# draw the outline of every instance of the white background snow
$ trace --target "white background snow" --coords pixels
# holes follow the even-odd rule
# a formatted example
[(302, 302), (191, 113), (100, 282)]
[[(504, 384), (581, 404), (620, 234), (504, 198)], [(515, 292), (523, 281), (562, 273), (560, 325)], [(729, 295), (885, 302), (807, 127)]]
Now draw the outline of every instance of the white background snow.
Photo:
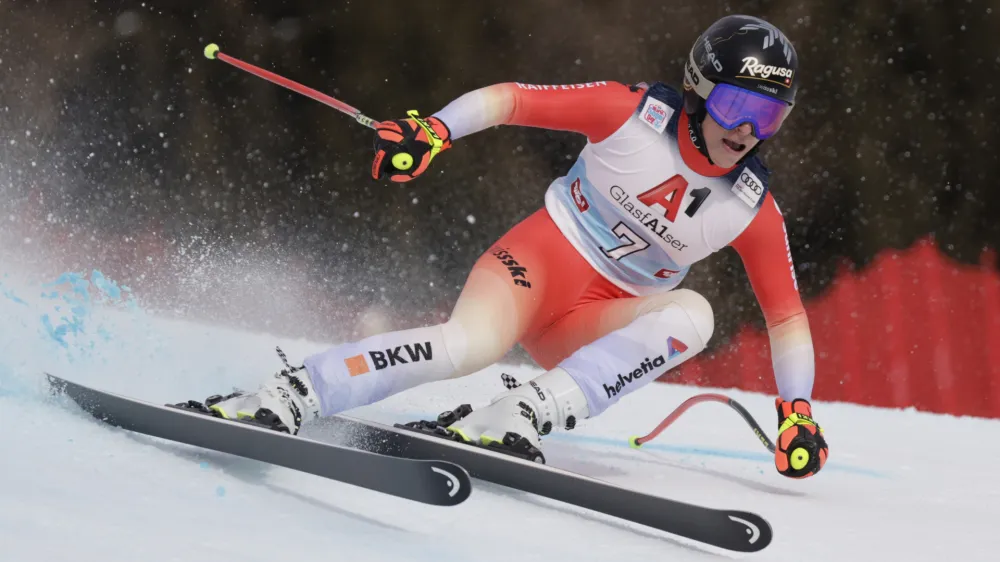
[[(699, 404), (643, 451), (628, 449), (626, 438), (649, 431), (682, 400), (706, 389), (659, 383), (633, 395), (603, 415), (543, 441), (550, 464), (634, 488), (705, 505), (758, 512), (771, 522), (776, 536), (770, 547), (751, 556), (729, 553), (581, 509), (478, 481), (471, 499), (456, 508), (424, 506), (285, 469), (129, 433), (103, 425), (48, 398), (40, 375), (45, 369), (75, 380), (162, 404), (253, 386), (281, 366), (273, 349), (280, 344), (294, 362), (333, 343), (297, 341), (146, 315), (141, 308), (89, 302), (65, 283), (55, 288), (7, 277), (0, 280), (0, 561), (191, 561), (404, 560), (679, 561), (735, 558), (803, 562), (840, 561), (990, 561), (1000, 559), (1000, 484), (996, 483), (1000, 453), (1000, 421), (976, 419), (815, 402), (815, 414), (831, 443), (831, 460), (820, 476), (800, 482), (777, 475), (770, 456), (736, 414), (718, 404)], [(479, 405), (501, 389), (500, 371), (529, 379), (534, 369), (500, 365), (468, 378), (425, 386), (351, 414), (383, 421), (401, 421), (430, 416), (463, 402)], [(723, 390), (743, 403), (774, 435), (773, 397)], [(306, 431), (312, 437), (335, 440), (319, 423)]]

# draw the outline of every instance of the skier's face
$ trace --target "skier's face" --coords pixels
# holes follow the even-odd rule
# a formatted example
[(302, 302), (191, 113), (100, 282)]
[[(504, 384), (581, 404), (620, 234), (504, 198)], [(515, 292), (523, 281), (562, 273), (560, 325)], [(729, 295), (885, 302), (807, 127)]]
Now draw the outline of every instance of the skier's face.
[(752, 126), (748, 123), (744, 123), (731, 130), (726, 130), (714, 120), (711, 116), (706, 114), (702, 127), (704, 138), (709, 155), (714, 163), (719, 167), (728, 168), (732, 167), (758, 143), (759, 139), (753, 136)]

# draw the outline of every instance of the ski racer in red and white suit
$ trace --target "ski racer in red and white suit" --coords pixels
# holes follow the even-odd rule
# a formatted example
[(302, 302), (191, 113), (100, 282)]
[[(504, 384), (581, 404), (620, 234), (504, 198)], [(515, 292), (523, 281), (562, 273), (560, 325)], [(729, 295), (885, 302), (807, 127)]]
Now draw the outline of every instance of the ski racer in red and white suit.
[[(437, 155), (465, 136), (504, 124), (580, 133), (588, 140), (573, 168), (548, 186), (543, 207), (505, 233), (474, 265), (447, 323), (387, 333), (333, 347), (304, 360), (311, 392), (298, 402), (288, 427), (296, 431), (302, 422), (372, 403), (423, 383), (474, 373), (498, 361), (519, 342), (546, 372), (524, 385), (508, 390), (448, 428), (466, 440), (489, 443), (515, 433), (539, 447), (539, 436), (592, 417), (704, 350), (715, 326), (712, 308), (703, 296), (678, 286), (695, 263), (728, 246), (738, 251), (766, 321), (778, 394), (779, 435), (775, 460), (779, 473), (798, 478), (817, 473), (829, 452), (809, 403), (814, 377), (814, 354), (808, 321), (798, 291), (783, 218), (768, 186), (769, 172), (751, 152), (758, 140), (753, 134), (765, 120), (724, 128), (709, 114), (698, 127), (692, 127), (680, 92), (662, 84), (629, 86), (614, 81), (570, 85), (497, 84), (469, 92), (426, 119), (416, 115), (378, 125), (373, 176), (408, 182), (423, 173)], [(217, 406), (232, 414), (245, 405), (237, 398)]]

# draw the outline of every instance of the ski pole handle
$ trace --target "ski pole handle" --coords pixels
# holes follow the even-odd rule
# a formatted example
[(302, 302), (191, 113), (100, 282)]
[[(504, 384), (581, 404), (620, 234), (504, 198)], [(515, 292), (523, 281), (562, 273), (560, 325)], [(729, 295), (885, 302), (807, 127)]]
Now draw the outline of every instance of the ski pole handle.
[(212, 43), (205, 47), (204, 54), (208, 59), (219, 60), (266, 80), (289, 89), (351, 116), (360, 124), (373, 129), (378, 125), (378, 121), (365, 115), (358, 109), (337, 99), (311, 88), (223, 53), (217, 44)]

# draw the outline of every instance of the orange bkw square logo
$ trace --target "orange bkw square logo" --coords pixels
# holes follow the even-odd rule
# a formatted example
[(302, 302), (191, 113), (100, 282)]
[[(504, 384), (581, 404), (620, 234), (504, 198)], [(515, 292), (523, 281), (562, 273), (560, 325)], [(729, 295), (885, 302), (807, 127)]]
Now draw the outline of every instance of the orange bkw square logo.
[(361, 354), (345, 359), (345, 363), (347, 367), (350, 376), (356, 376), (368, 373), (370, 369), (364, 357), (365, 356)]

